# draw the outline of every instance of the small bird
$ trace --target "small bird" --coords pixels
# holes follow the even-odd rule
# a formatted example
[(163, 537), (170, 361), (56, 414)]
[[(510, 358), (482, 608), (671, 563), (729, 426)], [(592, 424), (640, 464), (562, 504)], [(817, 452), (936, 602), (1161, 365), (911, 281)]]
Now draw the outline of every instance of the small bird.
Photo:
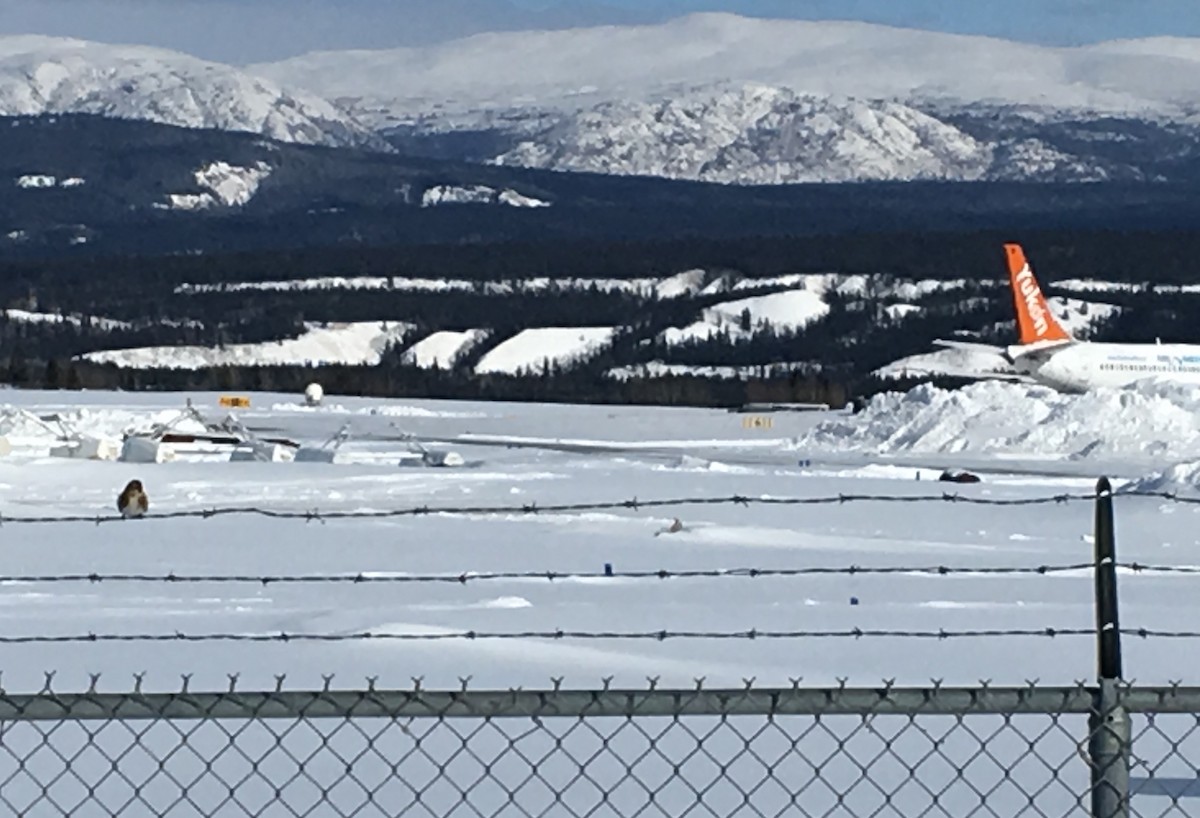
[(148, 499), (141, 482), (137, 480), (131, 480), (126, 486), (117, 499), (117, 507), (124, 518), (134, 518), (143, 516), (148, 511)]
[(664, 529), (661, 529), (655, 532), (654, 536), (656, 537), (664, 533), (673, 534), (684, 530), (684, 527), (679, 518), (673, 518), (671, 525)]

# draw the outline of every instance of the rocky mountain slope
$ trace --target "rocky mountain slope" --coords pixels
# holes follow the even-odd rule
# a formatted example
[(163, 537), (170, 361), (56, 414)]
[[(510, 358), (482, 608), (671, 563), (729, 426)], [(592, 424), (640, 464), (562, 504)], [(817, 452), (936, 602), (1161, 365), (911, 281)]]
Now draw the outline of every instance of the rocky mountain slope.
[(1018, 134), (981, 137), (903, 103), (799, 95), (786, 89), (749, 85), (736, 88), (705, 89), (657, 102), (612, 102), (569, 116), (492, 159), (496, 164), (624, 175), (644, 175), (741, 184), (780, 184), (804, 182), (1019, 179), (1029, 181), (1101, 181), (1111, 178), (1139, 178), (1145, 174), (1135, 166), (1105, 161), (1090, 150), (1062, 150), (1037, 137)]
[(338, 107), (311, 93), (287, 90), (274, 82), (226, 65), (203, 61), (177, 52), (138, 46), (117, 46), (61, 38), (20, 36), (0, 38), (0, 116), (87, 113), (188, 127), (250, 132), (281, 140), (306, 144), (384, 148), (384, 144), (374, 133)]

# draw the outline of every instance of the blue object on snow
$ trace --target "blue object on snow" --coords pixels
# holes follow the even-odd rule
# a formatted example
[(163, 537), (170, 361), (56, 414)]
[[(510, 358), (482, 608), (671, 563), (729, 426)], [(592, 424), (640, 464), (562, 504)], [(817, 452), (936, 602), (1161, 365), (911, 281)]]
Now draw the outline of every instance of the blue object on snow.
[(604, 563), (604, 572), (605, 576), (613, 576), (613, 569), (611, 563)]
[(859, 604), (859, 600), (857, 596), (852, 596), (850, 599), (850, 605), (852, 606), (856, 606)]

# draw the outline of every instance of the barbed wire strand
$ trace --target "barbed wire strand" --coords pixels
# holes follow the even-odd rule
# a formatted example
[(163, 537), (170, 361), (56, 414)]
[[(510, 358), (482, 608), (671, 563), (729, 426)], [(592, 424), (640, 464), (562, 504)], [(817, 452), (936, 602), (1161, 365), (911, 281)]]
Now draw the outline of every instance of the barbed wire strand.
[[(754, 505), (777, 506), (830, 505), (852, 503), (893, 503), (912, 504), (933, 502), (1005, 507), (1062, 504), (1081, 501), (1094, 502), (1097, 498), (1096, 493), (1068, 493), (1021, 498), (990, 498), (948, 493), (933, 495), (872, 495), (843, 494), (814, 497), (731, 496), (713, 497), (690, 497), (654, 500), (597, 501), (546, 505), (530, 504), (503, 506), (417, 506), (398, 509), (335, 511), (275, 509), (253, 506), (234, 506), (152, 513), (143, 518), (155, 520), (200, 519), (237, 515), (259, 516), (272, 519), (292, 519), (308, 521), (324, 521), (344, 519), (379, 519), (436, 515), (522, 515), (609, 510), (641, 510), (696, 505), (702, 506), (735, 505), (746, 507)], [(0, 524), (101, 523), (122, 522), (126, 519), (118, 514), (74, 515), (16, 515), (0, 514)], [(1130, 492), (1116, 492), (1113, 497), (1130, 498), (1149, 498), (1184, 504), (1200, 505), (1200, 497), (1186, 498), (1167, 492)]]
[[(415, 632), (303, 633), (140, 633), (123, 634), (99, 633), (56, 635), (0, 636), (0, 644), (39, 644), (137, 642), (243, 642), (256, 643), (402, 641), (408, 642), (518, 640), (604, 640), (627, 641), (708, 640), (773, 640), (882, 638), (936, 640), (1018, 637), (1052, 638), (1082, 636), (1095, 637), (1094, 628), (1036, 628), (1036, 629), (931, 630), (861, 629), (772, 631), (768, 630), (728, 631), (679, 631), (663, 630), (631, 632), (562, 630), (509, 632), (468, 631), (435, 633)], [(1120, 630), (1123, 635), (1142, 638), (1198, 639), (1200, 635), (1198, 631), (1169, 631), (1137, 628)]]
[[(365, 573), (343, 574), (279, 575), (146, 574), (130, 573), (104, 574), (0, 575), (0, 584), (77, 583), (99, 583), (256, 584), (266, 586), (274, 584), (465, 584), (473, 582), (528, 580), (557, 581), (625, 579), (630, 580), (713, 579), (730, 578), (790, 578), (810, 576), (911, 575), (938, 577), (970, 575), (1011, 576), (1045, 576), (1092, 570), (1095, 564), (1088, 562), (1062, 565), (957, 567), (941, 565), (929, 566), (863, 566), (779, 568), (754, 568), (623, 571), (604, 572), (538, 571), (469, 572), (454, 574), (387, 574)], [(1154, 568), (1138, 566), (1138, 572), (1153, 572)]]

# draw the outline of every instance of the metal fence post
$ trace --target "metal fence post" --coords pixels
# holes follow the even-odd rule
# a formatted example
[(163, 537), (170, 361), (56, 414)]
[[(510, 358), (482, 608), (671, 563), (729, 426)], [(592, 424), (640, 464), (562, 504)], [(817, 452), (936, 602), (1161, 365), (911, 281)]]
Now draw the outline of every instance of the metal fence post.
[(1131, 731), (1129, 716), (1121, 701), (1119, 687), (1123, 673), (1120, 637), (1112, 489), (1109, 479), (1103, 477), (1097, 482), (1094, 532), (1096, 625), (1097, 629), (1099, 693), (1095, 709), (1089, 717), (1089, 757), (1091, 768), (1091, 798), (1093, 818), (1128, 818), (1130, 813), (1129, 782)]

